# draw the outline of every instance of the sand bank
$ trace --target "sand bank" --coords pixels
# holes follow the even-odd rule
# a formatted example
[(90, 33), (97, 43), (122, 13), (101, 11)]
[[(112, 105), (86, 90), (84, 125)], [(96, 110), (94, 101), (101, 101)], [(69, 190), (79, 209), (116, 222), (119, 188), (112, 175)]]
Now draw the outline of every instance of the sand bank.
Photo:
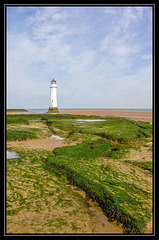
[(40, 113), (36, 113), (35, 111), (21, 112), (11, 111), (13, 112), (6, 112), (7, 115), (14, 115), (17, 114), (15, 115), (22, 114), (42, 114)]
[(52, 150), (57, 147), (61, 147), (65, 145), (65, 142), (60, 140), (58, 140), (54, 138), (45, 138), (43, 139), (35, 139), (24, 141), (15, 141), (7, 142), (7, 147), (21, 147), (31, 149), (43, 149)]
[(130, 118), (134, 120), (149, 122), (152, 122), (152, 111), (138, 111), (120, 110), (63, 110), (59, 112), (61, 113), (59, 114), (64, 114), (81, 115), (91, 115), (104, 116), (102, 117), (106, 116), (123, 117)]

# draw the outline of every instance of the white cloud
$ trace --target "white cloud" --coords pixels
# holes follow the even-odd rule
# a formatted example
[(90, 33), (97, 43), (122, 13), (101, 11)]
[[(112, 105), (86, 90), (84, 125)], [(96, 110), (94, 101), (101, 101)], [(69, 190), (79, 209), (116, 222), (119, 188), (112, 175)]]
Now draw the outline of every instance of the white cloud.
[(101, 42), (101, 50), (105, 53), (108, 60), (107, 68), (108, 68), (110, 73), (114, 67), (114, 72), (122, 77), (126, 74), (127, 76), (133, 72), (137, 72), (138, 70), (142, 68), (142, 65), (144, 58), (148, 58), (142, 56), (148, 56), (147, 52), (146, 45), (144, 47), (143, 40), (143, 36), (141, 37), (137, 29), (138, 21), (140, 24), (140, 20), (143, 15), (143, 7), (125, 7), (119, 10), (119, 14), (115, 16), (113, 21), (111, 22), (112, 24), (110, 31), (106, 34), (105, 38)]
[(123, 44), (119, 45), (117, 44), (112, 48), (111, 52), (117, 56), (117, 55), (120, 56), (126, 56), (132, 54), (136, 53), (135, 54), (142, 52), (141, 51), (143, 50), (139, 47), (138, 46), (134, 46)]
[(146, 55), (142, 55), (141, 58), (144, 60), (152, 60), (152, 55), (150, 54), (144, 54)]
[(111, 43), (113, 43), (117, 41), (123, 41), (124, 43), (132, 38), (136, 36), (136, 33), (134, 28), (133, 28), (136, 23), (140, 20), (142, 16), (143, 8), (139, 7), (125, 7), (119, 10), (118, 9), (118, 13), (112, 22), (112, 26), (110, 31), (108, 34), (107, 33), (105, 39), (102, 41), (101, 45), (101, 49), (104, 50), (108, 48), (106, 47), (110, 47)]
[[(108, 85), (108, 89), (104, 87), (104, 83), (103, 84), (103, 88), (100, 88), (100, 95), (104, 100), (104, 94), (105, 96), (105, 106), (114, 107), (118, 104), (118, 107), (126, 107), (133, 108), (140, 106), (144, 106), (151, 107), (152, 102), (151, 87), (152, 89), (151, 82), (148, 76), (151, 76), (151, 66), (144, 68), (132, 75), (128, 76), (123, 76), (121, 79), (121, 76), (117, 76), (112, 78), (109, 78), (109, 83), (105, 84), (106, 85)], [(102, 101), (98, 100), (98, 101), (102, 104)], [(107, 91), (104, 90), (107, 89)]]
[(114, 25), (116, 25), (114, 29), (116, 34), (120, 32), (125, 32), (129, 29), (127, 28), (131, 28), (133, 24), (134, 24), (141, 18), (142, 14), (142, 8), (140, 7), (124, 7), (121, 16), (121, 18), (117, 20), (119, 21)]
[(143, 13), (143, 7), (137, 6), (139, 7), (134, 8), (136, 9), (138, 13), (138, 17), (141, 18)]
[(110, 7), (105, 7), (104, 9), (104, 13), (109, 14), (116, 14), (117, 10), (116, 12), (115, 7), (114, 8)]
[(65, 13), (60, 13), (59, 15), (58, 10), (60, 8), (56, 7), (41, 7), (39, 8), (35, 8), (35, 10), (34, 15), (31, 16), (27, 19), (29, 24), (33, 24), (42, 23), (47, 21), (50, 22), (48, 21), (53, 21), (53, 20), (55, 21), (60, 19), (64, 19), (68, 17), (69, 16)]

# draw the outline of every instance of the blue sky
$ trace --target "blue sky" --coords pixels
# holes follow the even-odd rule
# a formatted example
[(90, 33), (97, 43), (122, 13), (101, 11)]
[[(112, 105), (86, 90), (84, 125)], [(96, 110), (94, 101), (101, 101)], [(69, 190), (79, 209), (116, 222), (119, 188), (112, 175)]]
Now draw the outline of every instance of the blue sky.
[(25, 6), (21, 7), (15, 6), (7, 6), (7, 13), (6, 31), (7, 53), (7, 108), (49, 108), (50, 92), (50, 81), (55, 77), (58, 87), (58, 108), (152, 108), (152, 6), (115, 6), (111, 7), (107, 6), (71, 7), (41, 7), (37, 5), (33, 7)]

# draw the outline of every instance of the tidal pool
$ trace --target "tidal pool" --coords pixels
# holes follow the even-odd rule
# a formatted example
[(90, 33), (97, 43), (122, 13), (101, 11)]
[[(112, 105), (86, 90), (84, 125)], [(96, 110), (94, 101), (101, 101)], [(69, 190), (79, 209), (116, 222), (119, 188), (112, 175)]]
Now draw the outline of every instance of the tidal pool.
[(80, 123), (91, 122), (95, 122), (106, 121), (108, 120), (102, 119), (76, 119), (76, 121), (78, 121)]
[(66, 138), (63, 138), (57, 135), (53, 135), (50, 137), (51, 139), (54, 138), (58, 140), (64, 140)]
[(9, 151), (7, 151), (7, 159), (14, 159), (19, 157), (19, 155), (17, 153)]

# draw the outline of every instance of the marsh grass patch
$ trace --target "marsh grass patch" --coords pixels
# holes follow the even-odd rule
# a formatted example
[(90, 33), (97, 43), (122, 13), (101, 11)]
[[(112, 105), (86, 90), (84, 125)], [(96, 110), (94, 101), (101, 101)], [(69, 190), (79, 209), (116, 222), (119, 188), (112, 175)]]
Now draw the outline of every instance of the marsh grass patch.
[[(147, 219), (149, 219), (151, 215), (145, 209), (146, 200), (147, 205), (146, 209), (150, 209), (151, 202), (146, 199), (151, 199), (151, 191), (150, 193), (151, 184), (149, 184), (148, 189), (142, 183), (139, 178), (139, 171), (133, 167), (125, 161), (119, 161), (133, 146), (128, 145), (113, 145), (108, 141), (86, 141), (74, 146), (58, 148), (53, 151), (54, 155), (47, 158), (45, 163), (51, 168), (55, 168), (61, 171), (63, 175), (65, 174), (70, 184), (77, 186), (84, 190), (89, 198), (96, 200), (100, 205), (112, 222), (113, 220), (119, 220), (115, 212), (117, 207), (120, 214), (120, 222), (122, 222), (125, 230), (132, 233), (139, 233), (145, 230)], [(142, 173), (142, 177), (147, 178), (146, 174)], [(124, 212), (124, 221), (121, 216)], [(107, 158), (107, 165), (105, 162), (105, 158)], [(142, 227), (140, 226), (142, 221)], [(100, 166), (99, 163), (99, 158), (100, 160)]]

